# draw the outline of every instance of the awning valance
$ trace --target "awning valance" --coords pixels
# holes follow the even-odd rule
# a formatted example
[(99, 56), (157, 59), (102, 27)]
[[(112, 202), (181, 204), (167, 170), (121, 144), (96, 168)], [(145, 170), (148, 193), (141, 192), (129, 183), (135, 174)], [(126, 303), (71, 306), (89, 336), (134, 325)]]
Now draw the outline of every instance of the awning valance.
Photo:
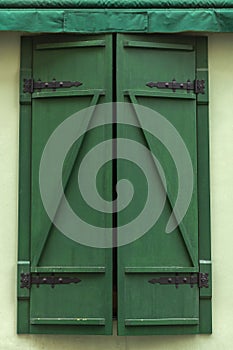
[(90, 33), (113, 32), (164, 33), (173, 33), (190, 31), (199, 32), (233, 32), (233, 0), (136, 0), (24, 0), (0, 0), (0, 31), (7, 31), (41, 32), (68, 33)]

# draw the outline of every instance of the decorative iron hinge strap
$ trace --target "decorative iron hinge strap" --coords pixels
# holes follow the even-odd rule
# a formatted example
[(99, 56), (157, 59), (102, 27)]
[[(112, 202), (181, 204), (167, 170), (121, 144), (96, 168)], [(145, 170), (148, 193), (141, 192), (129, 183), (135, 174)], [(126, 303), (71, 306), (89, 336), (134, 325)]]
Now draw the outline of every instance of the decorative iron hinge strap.
[(175, 285), (177, 289), (179, 285), (184, 284), (189, 284), (193, 289), (193, 286), (197, 284), (199, 288), (204, 288), (202, 287), (208, 288), (209, 286), (209, 274), (207, 273), (199, 273), (195, 274), (191, 274), (190, 276), (178, 276), (178, 275), (170, 277), (171, 276), (165, 277), (161, 277), (152, 279), (148, 281), (149, 283), (153, 284), (170, 285), (168, 284)]
[(37, 275), (35, 276), (29, 273), (21, 273), (20, 288), (25, 288), (30, 289), (33, 284), (37, 285), (38, 289), (42, 284), (51, 285), (52, 289), (53, 287), (54, 289), (55, 285), (68, 284), (74, 283), (76, 284), (82, 281), (78, 278), (68, 277), (64, 277), (56, 276), (53, 274), (50, 276), (41, 276)]
[(205, 92), (205, 81), (203, 80), (195, 80), (192, 82), (189, 80), (186, 81), (188, 82), (184, 82), (180, 83), (173, 79), (172, 82), (150, 82), (145, 85), (153, 89), (155, 87), (159, 89), (172, 89), (174, 93), (177, 90), (187, 90), (185, 91), (189, 92), (193, 91), (196, 94), (200, 94), (198, 93), (204, 94)]
[(61, 88), (66, 88), (77, 87), (81, 86), (83, 83), (76, 81), (57, 81), (56, 79), (52, 79), (54, 80), (50, 82), (43, 82), (40, 80), (39, 79), (36, 83), (33, 79), (24, 79), (24, 93), (32, 93), (36, 90), (40, 91), (43, 89), (52, 89), (53, 91), (57, 91), (55, 90)]

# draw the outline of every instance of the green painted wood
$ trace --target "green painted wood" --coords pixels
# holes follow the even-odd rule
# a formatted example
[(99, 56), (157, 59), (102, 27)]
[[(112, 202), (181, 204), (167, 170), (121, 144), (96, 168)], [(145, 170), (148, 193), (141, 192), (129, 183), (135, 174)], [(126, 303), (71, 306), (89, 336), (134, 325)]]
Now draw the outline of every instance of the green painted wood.
[(38, 325), (42, 324), (45, 325), (75, 325), (90, 326), (97, 325), (104, 326), (105, 324), (105, 319), (103, 318), (32, 318), (30, 321), (31, 324)]
[(103, 40), (94, 40), (88, 41), (88, 40), (86, 41), (68, 42), (55, 43), (43, 44), (39, 44), (36, 46), (36, 50), (59, 49), (66, 48), (86, 47), (105, 46), (105, 41)]
[[(150, 277), (149, 273), (153, 271), (153, 278), (161, 277), (166, 270), (173, 276), (180, 272), (199, 271), (198, 256), (198, 218), (197, 177), (194, 178), (194, 189), (191, 203), (183, 220), (173, 233), (169, 235), (165, 233), (165, 228), (176, 198), (178, 185), (176, 171), (167, 151), (153, 136), (144, 130), (140, 130), (143, 125), (143, 118), (135, 107), (127, 118), (136, 118), (138, 127), (118, 127), (118, 137), (132, 139), (143, 144), (155, 154), (166, 174), (167, 186), (167, 200), (161, 216), (157, 223), (143, 236), (135, 242), (118, 248), (118, 335), (176, 334), (194, 334), (199, 332), (199, 289), (197, 285), (192, 288), (188, 286), (152, 285), (148, 281)], [(194, 80), (196, 75), (196, 56), (195, 51), (178, 50), (180, 45), (196, 48), (195, 38), (188, 37), (154, 36), (119, 34), (117, 52), (117, 86), (118, 100), (142, 105), (155, 110), (164, 116), (177, 130), (183, 139), (190, 154), (195, 175), (197, 171), (196, 96), (190, 96), (186, 99), (181, 97), (188, 95), (186, 91), (171, 93), (165, 99), (151, 90), (147, 95), (145, 84), (150, 81), (170, 81), (174, 78), (178, 81)], [(130, 207), (118, 214), (118, 225), (124, 225), (129, 219), (133, 219), (143, 207), (145, 188), (140, 173), (136, 168), (131, 170), (131, 166), (126, 162), (118, 161), (117, 179), (128, 178), (133, 184), (135, 193), (139, 192), (140, 196), (135, 194)], [(167, 50), (152, 48), (155, 41), (162, 45), (174, 44), (174, 48)], [(157, 186), (162, 186), (160, 177), (155, 168), (154, 179)], [(129, 48), (123, 44), (132, 41), (139, 41), (138, 45)], [(181, 326), (180, 319), (196, 320)], [(168, 324), (164, 324), (164, 319), (174, 319), (172, 327)], [(155, 167), (154, 161), (148, 156), (147, 160), (151, 167)], [(146, 324), (137, 320), (157, 320)], [(132, 326), (126, 327), (125, 320), (131, 320)], [(145, 49), (146, 41), (151, 50)], [(144, 91), (136, 95), (133, 91)]]
[(43, 272), (60, 273), (58, 272), (64, 273), (68, 272), (75, 273), (104, 273), (106, 272), (106, 268), (103, 266), (62, 266), (64, 267), (56, 266), (45, 266), (41, 267), (37, 267), (31, 268), (31, 272), (39, 273)]
[(29, 321), (30, 309), (30, 305), (29, 301), (25, 300), (19, 300), (18, 298), (17, 313), (17, 334), (27, 334), (30, 332), (29, 329)]
[(199, 319), (197, 318), (167, 318), (165, 319), (126, 319), (125, 321), (125, 325), (128, 326), (150, 326), (165, 325), (163, 326), (170, 325), (198, 325), (199, 323)]
[[(33, 70), (32, 75), (32, 39), (24, 38), (22, 46), (21, 100), (21, 118), (20, 147), (22, 156), (20, 162), (20, 206), (18, 284), (20, 273), (29, 271), (42, 274), (59, 273), (70, 277), (79, 277), (82, 282), (76, 285), (59, 285), (53, 289), (48, 285), (32, 286), (31, 291), (18, 288), (18, 333), (68, 334), (112, 334), (112, 250), (89, 248), (71, 241), (59, 232), (46, 215), (40, 197), (38, 185), (38, 168), (43, 148), (53, 130), (71, 114), (87, 106), (112, 101), (112, 90), (117, 89), (117, 100), (137, 103), (156, 110), (165, 116), (179, 131), (189, 150), (196, 175), (193, 198), (184, 220), (172, 235), (165, 235), (164, 230), (176, 198), (177, 184), (176, 170), (168, 153), (148, 132), (140, 130), (143, 122), (135, 107), (132, 115), (140, 128), (119, 126), (117, 130), (118, 136), (135, 140), (143, 144), (156, 154), (165, 170), (168, 187), (167, 201), (161, 217), (155, 226), (145, 235), (131, 244), (118, 248), (118, 335), (183, 334), (211, 333), (211, 288), (199, 290), (197, 286), (182, 285), (177, 288), (170, 285), (151, 285), (149, 279), (163, 276), (166, 272), (172, 276), (200, 271), (209, 273), (211, 286), (208, 145), (208, 85), (206, 95), (198, 95), (196, 112), (196, 94), (183, 91), (174, 93), (150, 89), (145, 84), (149, 81), (207, 79), (208, 75), (206, 42), (205, 38), (161, 36), (131, 35), (117, 36), (116, 81), (112, 75), (112, 35), (90, 36), (68, 36), (38, 37), (34, 39)], [(64, 167), (63, 182), (66, 195), (75, 210), (79, 210), (84, 219), (92, 218), (96, 224), (111, 226), (111, 215), (98, 216), (85, 206), (74, 184), (80, 162), (88, 151), (99, 142), (112, 137), (112, 128), (97, 129), (84, 136), (72, 147)], [(134, 204), (118, 214), (118, 224), (122, 225), (139, 213), (145, 199), (144, 179), (138, 170), (119, 159), (117, 173), (118, 180), (122, 177), (129, 178), (135, 186)], [(23, 77), (45, 80), (78, 80), (85, 83), (77, 89), (35, 92), (31, 95), (22, 92)], [(103, 188), (107, 197), (111, 198), (112, 185), (111, 181), (112, 169), (107, 167), (105, 176), (98, 186)], [(161, 178), (151, 157), (147, 160), (155, 170), (155, 183), (161, 187)], [(60, 198), (56, 203), (56, 215), (60, 215)], [(92, 122), (93, 113), (86, 119), (86, 126)], [(33, 104), (32, 127), (31, 133), (31, 99)], [(32, 174), (32, 195), (30, 194), (31, 170)], [(32, 166), (30, 163), (32, 141)], [(31, 214), (31, 226), (29, 220)]]
[[(26, 261), (30, 260), (30, 251), (29, 247), (30, 241), (29, 236), (30, 238), (30, 193), (28, 190), (28, 185), (30, 184), (31, 168), (30, 158), (31, 148), (31, 139), (30, 135), (31, 127), (31, 95), (23, 92), (23, 82), (24, 78), (31, 78), (32, 74), (32, 40), (29, 38), (22, 38), (21, 45), (21, 59), (20, 82), (20, 125), (19, 146), (20, 150), (19, 167), (19, 229), (18, 252), (18, 260), (22, 261)], [(24, 136), (28, 134), (28, 138)]]
[[(212, 261), (200, 260), (200, 272), (205, 273), (207, 273), (209, 277), (209, 288), (204, 288), (200, 289), (200, 296), (201, 300), (204, 299), (208, 299), (211, 307), (212, 288)], [(209, 315), (210, 319), (211, 319), (211, 314), (210, 317)], [(208, 321), (207, 319), (207, 323), (208, 325)]]
[[(79, 150), (82, 149), (85, 138), (85, 135), (83, 135), (72, 149), (69, 156), (69, 161), (64, 168), (64, 174), (63, 179), (64, 177), (63, 185), (65, 193), (71, 177), (73, 170), (75, 167), (79, 154)], [(40, 235), (39, 241), (37, 242), (36, 249), (35, 253), (33, 254), (32, 265), (34, 266), (38, 265), (40, 259), (43, 251), (43, 249), (53, 228), (53, 222), (49, 221), (46, 228), (44, 227), (45, 234)], [(54, 216), (59, 215), (59, 211), (63, 198), (63, 194), (58, 198), (54, 199), (54, 206), (56, 209), (54, 212)], [(89, 126), (92, 120), (94, 112), (94, 109), (87, 112), (84, 119), (88, 120), (87, 127)], [(100, 95), (95, 93), (91, 99), (90, 106), (94, 106), (98, 103)], [(80, 204), (78, 207), (80, 211)], [(103, 222), (103, 217), (102, 220)]]
[[(59, 80), (79, 80), (83, 82), (82, 86), (73, 90), (50, 92), (35, 92), (31, 94), (22, 95), (24, 104), (32, 102), (32, 110), (28, 110), (29, 118), (32, 114), (32, 125), (27, 123), (27, 132), (22, 133), (21, 140), (27, 139), (29, 150), (24, 156), (32, 159), (32, 164), (28, 166), (31, 173), (31, 179), (27, 184), (27, 192), (30, 206), (26, 216), (31, 219), (26, 245), (29, 249), (27, 259), (31, 261), (30, 272), (43, 274), (59, 273), (67, 277), (81, 277), (80, 284), (59, 285), (54, 288), (48, 285), (43, 285), (38, 288), (33, 284), (30, 290), (30, 304), (25, 307), (21, 304), (19, 311), (24, 314), (19, 321), (19, 332), (29, 333), (98, 334), (112, 334), (112, 253), (110, 249), (91, 248), (70, 240), (55, 227), (48, 217), (41, 199), (39, 185), (39, 166), (43, 150), (49, 137), (56, 127), (74, 113), (86, 107), (100, 103), (111, 101), (112, 97), (112, 39), (109, 35), (80, 37), (76, 36), (50, 37), (46, 36), (33, 38), (33, 59), (28, 68), (30, 73), (23, 78), (31, 77), (35, 80), (50, 80), (55, 77)], [(83, 219), (92, 220), (94, 224), (102, 226), (111, 226), (111, 216), (96, 212), (84, 204), (76, 185), (76, 178), (80, 163), (87, 152), (98, 143), (111, 137), (111, 128), (96, 128), (85, 134), (71, 149), (64, 164), (63, 173), (63, 184), (66, 196), (71, 204), (73, 210), (80, 214)], [(98, 186), (105, 196), (111, 197), (111, 167), (106, 167), (103, 179), (99, 178)], [(58, 205), (55, 215), (62, 215), (59, 204), (55, 200), (53, 205)], [(88, 118), (90, 124), (93, 117), (93, 111)], [(67, 41), (76, 45), (63, 45)], [(21, 295), (29, 291), (22, 290)], [(54, 45), (50, 50), (51, 40)], [(41, 45), (43, 50), (36, 49)], [(22, 117), (28, 117), (22, 112)], [(31, 180), (31, 195), (29, 190)]]
[(30, 261), (18, 261), (17, 268), (17, 281), (18, 279), (17, 288), (17, 296), (19, 300), (27, 300), (27, 303), (30, 297), (30, 290), (25, 288), (21, 288), (20, 285), (21, 278), (21, 274), (30, 273)]
[(150, 42), (136, 41), (130, 40), (124, 42), (124, 47), (141, 47), (149, 49), (154, 49), (175, 50), (173, 49), (178, 50), (193, 51), (193, 46), (191, 45), (186, 45), (171, 43), (173, 44), (167, 43), (162, 43)]
[[(193, 264), (196, 265), (197, 258), (194, 250), (193, 249), (186, 227), (183, 223), (184, 222), (180, 222), (179, 226), (180, 232), (184, 241), (190, 258)], [(130, 94), (130, 101), (134, 104), (134, 110), (143, 134), (144, 134), (144, 138), (147, 144), (152, 151), (153, 149), (153, 142), (150, 141), (150, 138), (147, 137), (147, 133), (144, 132), (143, 128), (140, 124), (140, 116), (137, 112), (136, 108), (135, 107), (138, 103), (138, 101), (135, 97), (134, 95)], [(168, 187), (167, 192), (167, 200), (170, 207), (170, 208), (174, 208), (175, 202), (172, 195)], [(175, 212), (173, 215), (175, 220), (177, 220)], [(161, 179), (159, 175), (159, 179), (162, 184)], [(164, 190), (165, 190), (164, 186), (162, 186)]]
[(197, 64), (197, 75), (198, 79), (206, 79), (206, 94), (202, 96), (198, 96), (197, 113), (198, 146), (197, 152), (198, 154), (198, 194), (199, 206), (198, 204), (199, 212), (199, 248), (200, 270), (203, 272), (209, 273), (209, 283), (210, 287), (206, 290), (200, 290), (200, 333), (212, 333), (212, 287), (211, 264), (211, 234), (210, 211), (210, 185), (209, 162), (209, 125), (208, 102), (208, 39), (203, 37), (204, 38), (197, 38), (197, 54), (196, 58)]
[(177, 266), (163, 267), (150, 266), (138, 267), (134, 267), (130, 266), (132, 267), (125, 267), (124, 271), (126, 272), (124, 273), (147, 273), (166, 272), (173, 272), (174, 270), (178, 272), (192, 272), (190, 273), (198, 272), (199, 270), (199, 268), (195, 267), (181, 267)]
[[(74, 90), (70, 89), (66, 90), (67, 91), (61, 89), (61, 91), (48, 91), (34, 92), (32, 95), (33, 99), (38, 98), (56, 98), (74, 96), (95, 96), (95, 98), (99, 98), (99, 96), (103, 96), (105, 95), (105, 91), (100, 89), (78, 90)], [(93, 106), (93, 101), (92, 104)]]
[(165, 90), (156, 89), (156, 87), (153, 91), (151, 88), (147, 87), (146, 86), (146, 90), (126, 90), (124, 91), (124, 95), (128, 95), (132, 98), (130, 99), (137, 97), (137, 96), (154, 97), (168, 98), (172, 98), (177, 99), (175, 98), (184, 99), (191, 99), (196, 100), (196, 95), (193, 93), (192, 92), (188, 93), (182, 93), (184, 92), (179, 93), (179, 91), (176, 91), (176, 93)]
[(23, 91), (23, 78), (31, 78), (32, 74), (31, 70), (32, 66), (32, 38), (22, 38), (21, 45), (21, 60), (20, 83), (20, 120), (19, 143), (19, 207), (18, 215), (19, 219), (18, 224), (18, 267), (17, 288), (18, 292), (17, 315), (17, 333), (29, 333), (29, 301), (30, 295), (29, 291), (22, 292), (19, 287), (20, 281), (20, 273), (28, 270), (28, 266), (30, 259), (30, 212), (31, 208), (30, 197), (31, 167), (31, 118), (31, 98), (30, 94), (25, 94)]

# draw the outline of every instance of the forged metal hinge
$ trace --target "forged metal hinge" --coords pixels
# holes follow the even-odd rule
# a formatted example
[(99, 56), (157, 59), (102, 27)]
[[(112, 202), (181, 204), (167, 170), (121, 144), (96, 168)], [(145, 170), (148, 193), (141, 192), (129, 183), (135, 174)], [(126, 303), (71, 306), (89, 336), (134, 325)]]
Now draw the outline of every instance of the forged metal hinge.
[(54, 289), (55, 285), (68, 284), (74, 283), (76, 284), (82, 281), (78, 278), (68, 277), (64, 277), (56, 276), (53, 274), (50, 276), (43, 276), (35, 275), (35, 276), (30, 273), (21, 273), (20, 278), (21, 276), (20, 283), (20, 288), (25, 288), (30, 289), (33, 284), (35, 284), (38, 288), (43, 284), (51, 285), (52, 289), (53, 287)]
[(207, 273), (199, 273), (195, 274), (192, 274), (188, 276), (178, 276), (178, 275), (170, 277), (171, 276), (155, 278), (148, 281), (149, 283), (153, 284), (170, 285), (168, 284), (175, 285), (177, 289), (179, 285), (184, 284), (189, 284), (192, 289), (194, 287), (193, 286), (197, 284), (199, 288), (209, 288), (209, 274)]
[(56, 79), (52, 79), (54, 80), (50, 82), (44, 82), (40, 80), (39, 79), (36, 83), (33, 79), (24, 79), (23, 92), (26, 93), (32, 93), (36, 90), (40, 91), (39, 92), (43, 89), (51, 89), (54, 91), (55, 91), (60, 88), (67, 88), (74, 87), (78, 87), (82, 85), (82, 83), (77, 81), (57, 81)]
[(186, 81), (188, 82), (178, 82), (174, 79), (173, 78), (172, 82), (150, 82), (145, 85), (153, 89), (155, 87), (159, 89), (170, 89), (174, 92), (177, 90), (187, 90), (185, 91), (189, 92), (193, 91), (196, 94), (200, 94), (198, 93), (204, 94), (205, 92), (205, 81), (203, 80), (195, 80), (192, 82), (189, 80)]

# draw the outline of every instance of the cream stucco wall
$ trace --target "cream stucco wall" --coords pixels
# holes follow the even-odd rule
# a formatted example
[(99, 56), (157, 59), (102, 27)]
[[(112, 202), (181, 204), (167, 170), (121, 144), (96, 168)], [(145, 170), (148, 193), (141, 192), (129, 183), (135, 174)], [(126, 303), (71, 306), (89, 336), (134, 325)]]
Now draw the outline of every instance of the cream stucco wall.
[(212, 229), (213, 275), (213, 335), (192, 336), (124, 337), (111, 336), (107, 337), (83, 336), (38, 336), (16, 335), (16, 271), (17, 249), (17, 188), (18, 136), (19, 104), (18, 100), (20, 33), (0, 33), (0, 173), (1, 177), (0, 186), (0, 198), (1, 202), (0, 219), (0, 277), (1, 281), (0, 298), (0, 350), (39, 350), (46, 349), (57, 350), (90, 349), (141, 350), (159, 349), (220, 350), (232, 350), (233, 291), (232, 267), (233, 227), (232, 203), (233, 193), (233, 164), (232, 160), (233, 148), (233, 83), (233, 34), (210, 34), (209, 40), (210, 96), (211, 170)]

